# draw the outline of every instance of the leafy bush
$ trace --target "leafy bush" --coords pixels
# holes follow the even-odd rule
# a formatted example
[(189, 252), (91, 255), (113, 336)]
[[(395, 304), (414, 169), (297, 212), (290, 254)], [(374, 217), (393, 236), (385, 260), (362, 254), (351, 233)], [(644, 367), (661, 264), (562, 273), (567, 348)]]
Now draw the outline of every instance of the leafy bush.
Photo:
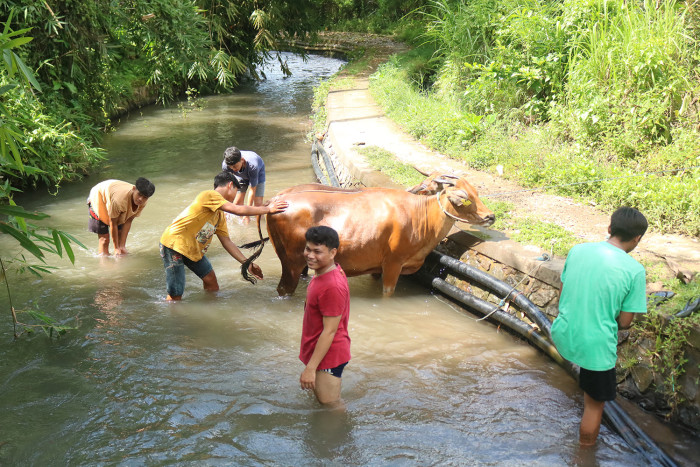
[[(26, 172), (5, 163), (3, 172), (12, 185), (21, 189), (37, 186), (38, 182), (50, 187), (57, 187), (62, 181), (78, 179), (104, 157), (104, 150), (93, 146), (91, 141), (76, 131), (73, 125), (50, 114), (42, 104), (29, 92), (19, 87), (4, 94), (5, 101), (4, 118), (12, 121), (15, 129), (22, 137), (17, 142), (20, 148), (21, 160), (24, 166), (40, 168), (42, 170)], [(7, 83), (6, 78), (0, 78), (0, 88)]]
[(436, 86), (443, 94), (461, 95), (465, 109), (476, 112), (507, 114), (514, 108), (521, 108), (530, 119), (547, 119), (549, 107), (560, 99), (564, 84), (567, 58), (566, 31), (559, 20), (562, 6), (559, 2), (532, 0), (511, 0), (500, 2), (492, 0), (460, 1), (434, 0), (424, 12), (427, 21), (426, 37), (437, 45), (441, 65)]

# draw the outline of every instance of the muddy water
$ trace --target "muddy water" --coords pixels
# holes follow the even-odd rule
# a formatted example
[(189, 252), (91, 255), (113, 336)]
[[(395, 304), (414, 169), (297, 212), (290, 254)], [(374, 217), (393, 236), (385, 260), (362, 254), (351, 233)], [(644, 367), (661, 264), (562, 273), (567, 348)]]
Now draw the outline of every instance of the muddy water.
[[(271, 248), (266, 249), (259, 262), (267, 277), (255, 286), (241, 280), (238, 266), (214, 240), (209, 254), (223, 290), (206, 295), (196, 277), (189, 273), (183, 304), (164, 304), (164, 277), (157, 242), (165, 226), (202, 190), (210, 188), (225, 147), (232, 144), (259, 152), (267, 164), (267, 197), (284, 187), (313, 181), (306, 136), (312, 84), (337, 70), (340, 61), (316, 57), (305, 63), (290, 55), (291, 79), (269, 70), (266, 83), (245, 87), (233, 95), (204, 98), (204, 110), (184, 113), (176, 106), (148, 108), (124, 121), (104, 141), (110, 162), (96, 175), (65, 188), (55, 197), (42, 193), (22, 199), (24, 206), (51, 213), (53, 225), (76, 235), (89, 249), (78, 251), (75, 266), (53, 259), (57, 272), (40, 280), (11, 274), (14, 306), (22, 309), (37, 307), (77, 329), (54, 341), (38, 335), (13, 342), (8, 315), (0, 329), (0, 464), (47, 465), (156, 465), (174, 463), (206, 465), (562, 465), (582, 462), (576, 440), (582, 399), (572, 380), (535, 350), (456, 309), (412, 283), (401, 281), (392, 299), (381, 299), (381, 284), (368, 276), (350, 279), (352, 359), (343, 376), (344, 413), (326, 411), (297, 386), (302, 365), (297, 359), (305, 282), (293, 298), (277, 299), (275, 289), (281, 269)], [(91, 186), (106, 177), (133, 180), (140, 175), (150, 178), (158, 187), (142, 217), (135, 221), (127, 246), (131, 255), (121, 259), (95, 257), (96, 237), (85, 231), (87, 216), (84, 201)], [(639, 465), (644, 463), (604, 426), (594, 458), (604, 465)], [(231, 237), (239, 244), (256, 237), (253, 227), (232, 222)], [(2, 311), (7, 310), (7, 298), (2, 292)]]

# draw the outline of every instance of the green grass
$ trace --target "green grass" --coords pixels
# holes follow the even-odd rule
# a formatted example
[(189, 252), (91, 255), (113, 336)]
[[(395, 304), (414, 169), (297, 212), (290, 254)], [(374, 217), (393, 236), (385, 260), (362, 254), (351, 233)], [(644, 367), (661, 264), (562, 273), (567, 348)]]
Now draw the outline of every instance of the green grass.
[(641, 209), (655, 230), (662, 232), (673, 232), (695, 236), (700, 235), (700, 168), (671, 173), (644, 175), (650, 172), (672, 168), (700, 166), (700, 140), (695, 132), (678, 128), (672, 134), (674, 141), (673, 145), (655, 147), (645, 158), (634, 160), (619, 159), (602, 148), (587, 146), (563, 137), (552, 124), (526, 125), (516, 119), (497, 119), (492, 115), (483, 118), (461, 110), (457, 101), (421, 91), (411, 79), (400, 57), (395, 57), (370, 78), (370, 91), (389, 116), (417, 139), (455, 159), (464, 161), (477, 170), (492, 170), (498, 163), (504, 166), (506, 176), (527, 187), (550, 187), (547, 191), (583, 200), (596, 202), (601, 208), (611, 211), (624, 204)]
[(575, 245), (582, 242), (581, 240), (565, 229), (555, 224), (541, 221), (531, 218), (521, 218), (512, 227), (511, 239), (521, 243), (534, 244), (555, 255), (566, 256), (571, 248)]
[(410, 165), (397, 161), (394, 154), (382, 148), (374, 146), (368, 146), (357, 150), (366, 159), (373, 169), (383, 172), (396, 183), (400, 184), (407, 187), (412, 187), (422, 182), (426, 178)]

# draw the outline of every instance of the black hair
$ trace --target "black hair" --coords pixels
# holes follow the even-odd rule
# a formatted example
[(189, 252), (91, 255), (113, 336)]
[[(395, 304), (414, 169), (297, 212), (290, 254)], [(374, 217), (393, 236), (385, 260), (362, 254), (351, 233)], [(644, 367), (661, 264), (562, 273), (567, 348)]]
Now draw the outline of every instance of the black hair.
[(154, 184), (147, 179), (142, 177), (140, 177), (136, 180), (135, 185), (136, 189), (144, 196), (149, 198), (155, 193), (155, 188)]
[(241, 159), (241, 152), (237, 147), (233, 146), (228, 148), (224, 152), (224, 158), (226, 165), (234, 165), (238, 163)]
[(640, 235), (644, 235), (648, 227), (648, 222), (644, 215), (635, 208), (627, 207), (620, 207), (611, 215), (610, 230), (611, 237), (615, 237), (623, 241), (629, 241)]
[(317, 245), (323, 245), (327, 246), (329, 250), (335, 248), (339, 248), (339, 237), (337, 232), (333, 228), (326, 226), (315, 226), (308, 229), (305, 235), (306, 241)]
[(239, 183), (235, 176), (231, 172), (223, 171), (215, 176), (214, 181), (214, 187), (215, 189), (220, 186), (226, 186), (229, 182), (233, 182), (235, 187), (239, 189), (241, 188)]

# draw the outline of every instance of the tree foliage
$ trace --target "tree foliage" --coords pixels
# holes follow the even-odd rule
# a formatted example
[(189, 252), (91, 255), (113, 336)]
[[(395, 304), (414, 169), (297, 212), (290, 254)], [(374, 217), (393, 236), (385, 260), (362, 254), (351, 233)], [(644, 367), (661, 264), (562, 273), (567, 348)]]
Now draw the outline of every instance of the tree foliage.
[(229, 90), (246, 71), (253, 73), (266, 54), (277, 47), (279, 39), (285, 35), (306, 34), (319, 25), (314, 20), (315, 2), (311, 0), (296, 1), (220, 0), (129, 0), (117, 2), (109, 0), (66, 0), (51, 6), (43, 0), (0, 0), (0, 15), (16, 11), (12, 26), (31, 29), (34, 40), (26, 50), (26, 63), (37, 72), (38, 80), (59, 97), (65, 108), (67, 120), (78, 121), (71, 112), (84, 113), (93, 119), (103, 119), (119, 112), (137, 88), (147, 87), (161, 100), (167, 100), (191, 87), (204, 91)]
[[(63, 334), (68, 328), (39, 310), (28, 310), (24, 311), (30, 318), (36, 320), (39, 324), (28, 324), (20, 322), (17, 316), (21, 311), (15, 310), (12, 304), (11, 291), (7, 274), (7, 265), (15, 263), (19, 266), (20, 271), (27, 271), (39, 276), (43, 273), (50, 272), (51, 267), (45, 264), (46, 253), (62, 257), (64, 252), (72, 263), (75, 259), (71, 244), (83, 245), (68, 233), (49, 227), (39, 227), (27, 221), (41, 220), (50, 216), (37, 212), (28, 212), (13, 201), (12, 192), (17, 190), (5, 179), (0, 187), (0, 200), (7, 204), (0, 204), (0, 233), (5, 234), (19, 243), (20, 251), (13, 257), (8, 258), (6, 249), (0, 257), (0, 276), (5, 283), (16, 337), (18, 337), (18, 327), (28, 332), (37, 327), (42, 329), (50, 336)], [(27, 142), (18, 126), (24, 123), (21, 118), (14, 117), (6, 103), (7, 94), (18, 90), (41, 90), (40, 86), (33, 75), (14, 50), (32, 40), (24, 35), (28, 30), (12, 31), (8, 19), (0, 33), (0, 48), (3, 53), (3, 58), (0, 62), (0, 81), (4, 84), (0, 89), (0, 134), (0, 156), (2, 157), (0, 167), (0, 177), (34, 174), (44, 172), (22, 160), (22, 152), (38, 153)], [(43, 264), (33, 265), (28, 262), (25, 253), (29, 254), (40, 260)]]

